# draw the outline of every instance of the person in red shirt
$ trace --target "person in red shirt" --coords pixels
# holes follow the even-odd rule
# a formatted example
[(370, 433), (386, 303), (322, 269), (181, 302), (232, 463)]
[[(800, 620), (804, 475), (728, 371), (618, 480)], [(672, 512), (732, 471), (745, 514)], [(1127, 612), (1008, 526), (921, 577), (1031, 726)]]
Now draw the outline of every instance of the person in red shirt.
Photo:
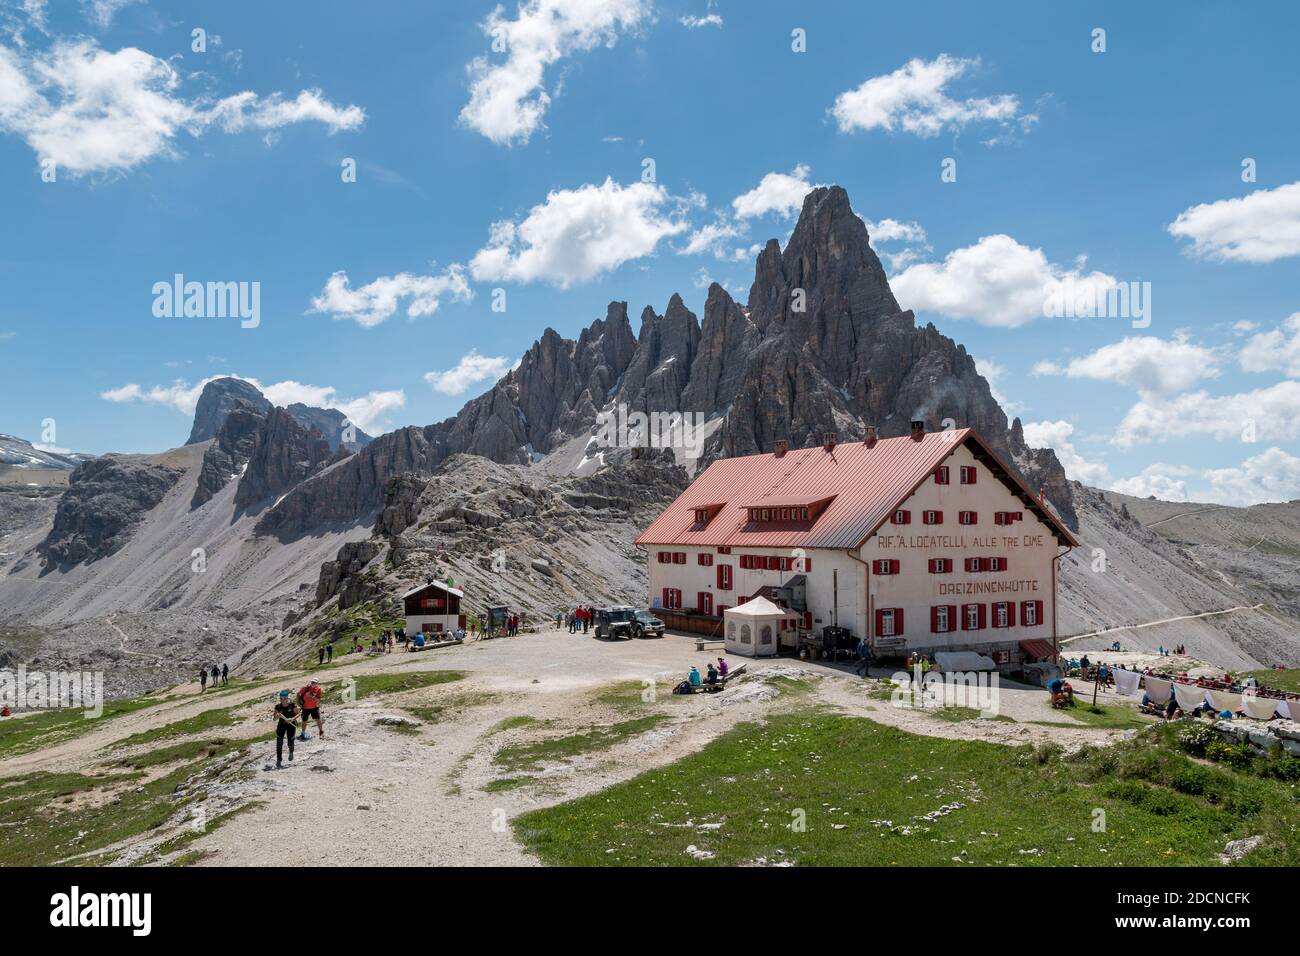
[(298, 701), (302, 709), (302, 724), (301, 733), (298, 739), (304, 741), (308, 739), (307, 735), (308, 719), (311, 718), (315, 720), (320, 739), (324, 739), (323, 722), (320, 712), (320, 704), (324, 693), (318, 683), (313, 678), (309, 684), (300, 689), (297, 696)]

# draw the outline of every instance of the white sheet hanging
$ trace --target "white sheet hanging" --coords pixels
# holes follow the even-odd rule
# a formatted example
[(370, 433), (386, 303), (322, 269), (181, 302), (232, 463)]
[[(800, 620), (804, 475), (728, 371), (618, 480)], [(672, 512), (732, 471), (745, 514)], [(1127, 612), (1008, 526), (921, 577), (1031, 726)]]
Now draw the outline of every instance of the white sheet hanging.
[(1194, 685), (1175, 683), (1173, 687), (1178, 706), (1184, 711), (1188, 712), (1205, 702), (1206, 697), (1205, 688)]
[(1148, 675), (1145, 680), (1146, 693), (1151, 703), (1163, 707), (1168, 701), (1171, 693), (1172, 681)]
[(1116, 694), (1130, 696), (1137, 694), (1139, 681), (1141, 676), (1139, 672), (1122, 669), (1116, 669), (1113, 673), (1115, 684)]
[(1242, 699), (1243, 709), (1249, 717), (1259, 720), (1271, 720), (1274, 714), (1279, 701), (1275, 699), (1243, 694)]
[(1235, 714), (1242, 709), (1241, 694), (1212, 689), (1208, 691), (1209, 697), (1216, 710), (1221, 711), (1227, 710)]

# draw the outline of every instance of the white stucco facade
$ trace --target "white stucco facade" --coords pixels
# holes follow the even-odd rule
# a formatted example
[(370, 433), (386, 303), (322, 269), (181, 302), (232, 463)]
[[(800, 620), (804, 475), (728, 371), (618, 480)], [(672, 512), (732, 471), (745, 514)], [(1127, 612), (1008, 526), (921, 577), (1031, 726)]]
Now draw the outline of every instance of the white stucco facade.
[[(909, 652), (973, 650), (990, 655), (1005, 670), (1021, 663), (1020, 642), (1037, 639), (1053, 642), (1055, 634), (1055, 558), (1065, 550), (1052, 528), (963, 444), (943, 462), (949, 481), (942, 485), (931, 474), (898, 507), (906, 523), (887, 520), (857, 551), (811, 549), (805, 551), (733, 546), (728, 554), (715, 547), (648, 545), (650, 607), (672, 606), (716, 614), (767, 585), (781, 586), (802, 573), (806, 581), (806, 627), (817, 633), (826, 625), (838, 625), (870, 640), (879, 653), (904, 655)], [(730, 590), (720, 586), (719, 565), (730, 565)], [(932, 558), (950, 562), (950, 570), (931, 571)], [(962, 469), (973, 469), (974, 482), (962, 483)], [(962, 511), (975, 514), (974, 524), (961, 524)], [(741, 567), (759, 555), (763, 568)], [(787, 567), (766, 568), (770, 556)], [(968, 559), (978, 559), (981, 570), (968, 569)], [(934, 631), (947, 618), (948, 630)], [(998, 524), (998, 513), (1013, 516)]]

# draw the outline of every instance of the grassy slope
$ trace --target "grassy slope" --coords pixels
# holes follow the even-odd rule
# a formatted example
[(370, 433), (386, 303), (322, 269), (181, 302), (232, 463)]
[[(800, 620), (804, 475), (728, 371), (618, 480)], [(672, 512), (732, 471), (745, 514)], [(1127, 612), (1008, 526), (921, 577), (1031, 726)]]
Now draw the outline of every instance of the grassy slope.
[[(705, 865), (790, 861), (803, 865), (954, 865), (954, 859), (985, 865), (1218, 865), (1216, 855), (1228, 840), (1264, 832), (1272, 849), (1258, 851), (1251, 861), (1294, 865), (1300, 857), (1294, 785), (1200, 765), (1150, 738), (1086, 752), (1078, 759), (1062, 763), (1051, 751), (916, 736), (863, 719), (824, 714), (774, 716), (765, 726), (741, 725), (692, 756), (589, 797), (523, 815), (515, 821), (517, 836), (547, 863), (577, 865)], [(930, 822), (919, 818), (955, 801), (966, 805)], [(1106, 832), (1092, 832), (1096, 808), (1105, 810)], [(687, 853), (688, 844), (717, 855), (701, 860)], [(798, 810), (807, 822), (803, 833), (790, 829)], [(719, 829), (697, 829), (704, 823), (722, 823)]]

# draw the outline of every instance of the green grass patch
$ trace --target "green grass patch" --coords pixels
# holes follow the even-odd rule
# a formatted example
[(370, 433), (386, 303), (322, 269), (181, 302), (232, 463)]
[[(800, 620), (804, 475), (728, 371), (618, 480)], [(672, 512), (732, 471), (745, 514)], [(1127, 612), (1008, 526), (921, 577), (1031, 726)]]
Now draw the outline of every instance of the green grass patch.
[(924, 713), (942, 720), (955, 723), (973, 720), (984, 719), (1015, 723), (1014, 718), (1000, 714), (985, 718), (981, 718), (981, 713), (979, 709), (966, 706), (951, 705), (938, 708), (925, 708)]
[[(1064, 715), (1086, 725), (1102, 729), (1141, 729), (1152, 724), (1155, 719), (1140, 713), (1134, 708), (1123, 705), (1111, 705), (1099, 704), (1094, 706), (1082, 697), (1076, 697), (1075, 707), (1062, 709), (1051, 713)], [(1060, 722), (1058, 725), (1074, 726), (1068, 722)], [(1051, 709), (1050, 699), (1045, 702), (1045, 706)]]
[(343, 703), (346, 688), (351, 685), (354, 701), (375, 695), (394, 694), (462, 680), (466, 676), (462, 671), (424, 671), (400, 673), (364, 674), (351, 681), (345, 681), (329, 686), (325, 692), (325, 701), (329, 703)]
[(1236, 677), (1254, 676), (1259, 684), (1265, 686), (1293, 693), (1300, 693), (1300, 669), (1277, 670), (1273, 669), (1263, 669), (1239, 673)]
[(495, 763), (509, 771), (535, 772), (541, 769), (543, 764), (607, 750), (633, 737), (652, 729), (667, 718), (665, 715), (653, 714), (564, 736), (510, 745), (500, 749), (493, 758)]
[(478, 691), (448, 694), (432, 704), (403, 704), (401, 708), (426, 723), (434, 724), (451, 719), (472, 708), (499, 701), (499, 695), (490, 692)]
[(117, 743), (117, 747), (129, 747), (178, 736), (189, 736), (229, 727), (237, 723), (232, 708), (218, 708), (204, 711), (199, 714), (129, 736)]
[(526, 715), (519, 715), (503, 719), (494, 725), (486, 732), (484, 736), (491, 736), (511, 730), (544, 725), (549, 722)]
[(163, 703), (162, 699), (132, 698), (104, 702), (103, 712), (97, 717), (88, 717), (81, 708), (61, 708), (41, 711), (28, 715), (4, 719), (0, 719), (0, 759), (41, 749), (71, 740), (102, 725), (106, 721)]
[(485, 792), (491, 793), (500, 792), (507, 792), (527, 785), (531, 783), (533, 779), (526, 777), (513, 777), (509, 778), (500, 778), (492, 781), (480, 788)]
[[(1300, 857), (1300, 842), (1293, 837), (1300, 818), (1292, 785), (1197, 764), (1152, 733), (1062, 760), (1059, 746), (1017, 747), (915, 735), (862, 718), (818, 713), (774, 715), (765, 725), (741, 724), (689, 757), (587, 797), (519, 816), (513, 823), (518, 839), (547, 863), (565, 865), (731, 865), (784, 862), (824, 866), (1058, 865), (1183, 865), (1219, 867), (1217, 856), (1227, 841), (1259, 833), (1268, 841), (1245, 861), (1293, 866)], [(1105, 831), (1093, 832), (1096, 808), (1105, 812)], [(709, 857), (688, 854), (690, 845)]]

